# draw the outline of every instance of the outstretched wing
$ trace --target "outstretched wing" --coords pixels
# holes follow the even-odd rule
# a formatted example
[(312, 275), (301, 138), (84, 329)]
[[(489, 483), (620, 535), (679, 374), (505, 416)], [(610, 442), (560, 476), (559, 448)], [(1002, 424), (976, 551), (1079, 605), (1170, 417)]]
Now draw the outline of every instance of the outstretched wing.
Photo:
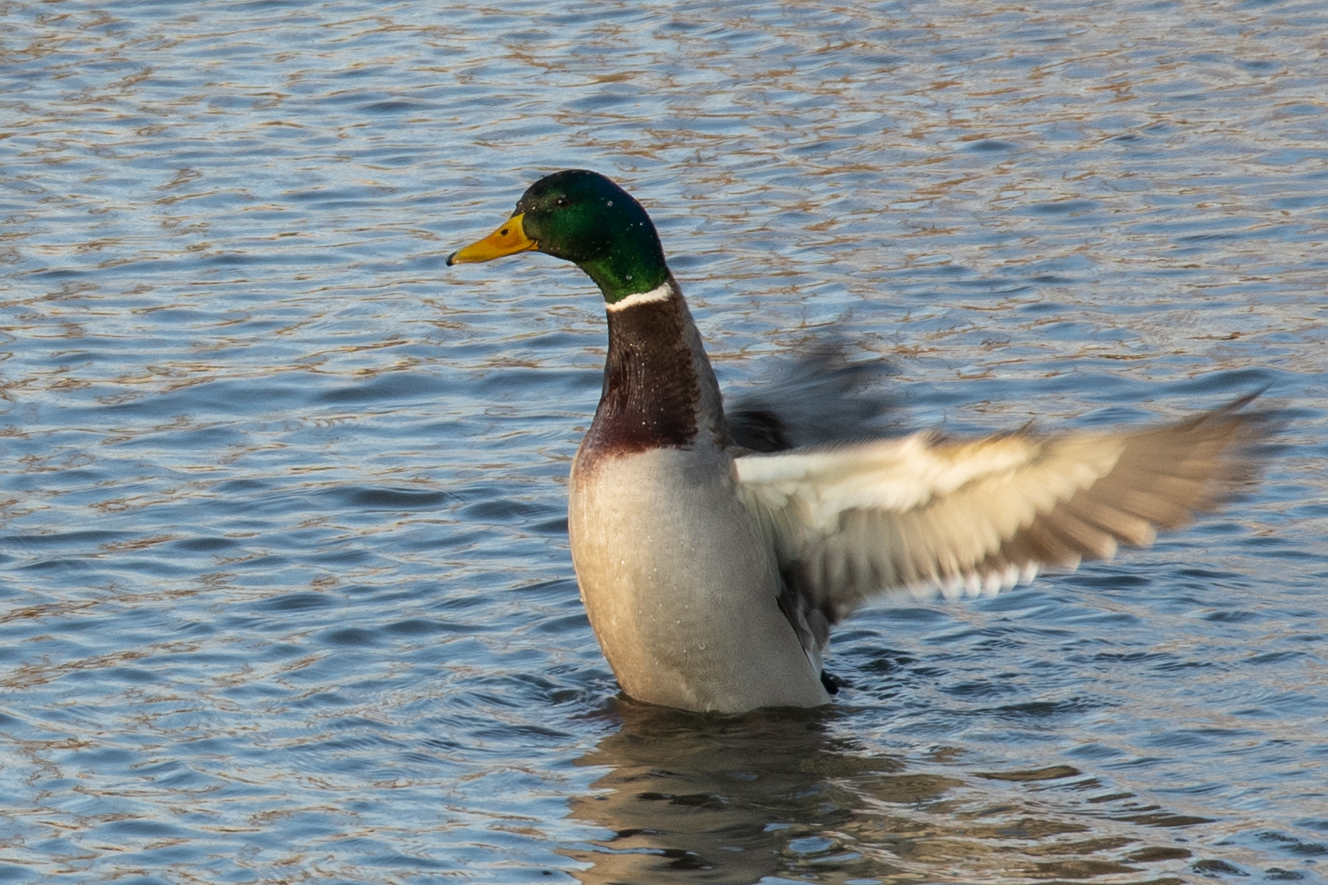
[(1241, 410), (1253, 396), (1177, 424), (1125, 432), (1088, 432), (1046, 436), (1024, 431), (961, 442), (925, 432), (899, 439), (737, 458), (740, 493), (775, 547), (786, 585), (781, 604), (801, 633), (810, 632), (815, 646), (823, 645), (829, 627), (871, 596), (897, 588), (930, 593), (937, 587), (948, 595), (994, 593), (1034, 574), (1042, 566), (1074, 567), (1083, 559), (1112, 557), (1119, 543), (1148, 545), (1157, 529), (1183, 525), (1195, 510), (1211, 507), (1224, 481), (1244, 472), (1257, 417)]

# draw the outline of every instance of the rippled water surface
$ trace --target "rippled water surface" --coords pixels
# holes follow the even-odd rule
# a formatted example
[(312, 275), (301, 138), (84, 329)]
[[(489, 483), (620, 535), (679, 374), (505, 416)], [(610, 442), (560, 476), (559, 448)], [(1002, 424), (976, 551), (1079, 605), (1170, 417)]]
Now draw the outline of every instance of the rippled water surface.
[[(142, 3), (5, 2), (0, 11), (0, 882), (720, 883), (1324, 881), (1328, 876), (1328, 527), (1325, 294), (1328, 289), (1328, 8), (1319, 2), (671, 3)], [(535, 176), (566, 166), (594, 167), (619, 179), (651, 209), (725, 383), (738, 388), (824, 334), (846, 336), (858, 358), (889, 360), (897, 424), (965, 430), (1118, 424), (1174, 416), (1264, 385), (1288, 421), (1262, 485), (1229, 507), (1151, 548), (981, 602), (872, 608), (839, 631), (830, 667), (852, 684), (827, 711), (708, 720), (621, 700), (581, 610), (565, 538), (565, 475), (597, 397), (604, 340), (601, 302), (574, 268), (539, 255), (449, 270), (443, 256), (496, 225)]]

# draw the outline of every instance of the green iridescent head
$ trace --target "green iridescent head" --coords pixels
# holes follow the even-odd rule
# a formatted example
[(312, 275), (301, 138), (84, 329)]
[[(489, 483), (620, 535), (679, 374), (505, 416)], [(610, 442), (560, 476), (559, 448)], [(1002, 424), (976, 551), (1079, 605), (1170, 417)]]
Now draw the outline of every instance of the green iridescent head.
[(452, 254), (447, 264), (485, 261), (522, 251), (535, 250), (575, 263), (595, 281), (610, 304), (636, 293), (651, 291), (664, 283), (669, 274), (660, 242), (649, 216), (636, 200), (605, 176), (586, 170), (568, 170), (542, 177), (523, 193), (511, 217), (492, 234)]

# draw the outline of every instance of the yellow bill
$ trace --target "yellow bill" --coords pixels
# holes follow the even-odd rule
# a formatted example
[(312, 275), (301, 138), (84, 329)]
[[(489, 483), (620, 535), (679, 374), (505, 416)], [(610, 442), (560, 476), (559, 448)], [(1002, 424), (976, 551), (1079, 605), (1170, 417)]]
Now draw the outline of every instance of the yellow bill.
[(515, 214), (490, 235), (455, 252), (447, 260), (447, 265), (451, 266), (460, 263), (475, 263), (488, 261), (508, 255), (537, 248), (537, 242), (528, 238), (524, 232), (522, 222), (523, 214)]

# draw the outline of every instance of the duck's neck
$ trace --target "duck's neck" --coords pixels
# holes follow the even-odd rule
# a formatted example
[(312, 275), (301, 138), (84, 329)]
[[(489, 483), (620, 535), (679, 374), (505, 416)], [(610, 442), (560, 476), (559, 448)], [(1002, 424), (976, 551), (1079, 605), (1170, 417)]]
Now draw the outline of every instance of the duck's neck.
[(647, 292), (632, 294), (607, 305), (609, 342), (601, 400), (582, 449), (605, 455), (630, 454), (658, 448), (689, 448), (701, 443), (711, 444), (728, 442), (719, 390), (699, 334), (676, 282), (670, 274), (660, 286)]

